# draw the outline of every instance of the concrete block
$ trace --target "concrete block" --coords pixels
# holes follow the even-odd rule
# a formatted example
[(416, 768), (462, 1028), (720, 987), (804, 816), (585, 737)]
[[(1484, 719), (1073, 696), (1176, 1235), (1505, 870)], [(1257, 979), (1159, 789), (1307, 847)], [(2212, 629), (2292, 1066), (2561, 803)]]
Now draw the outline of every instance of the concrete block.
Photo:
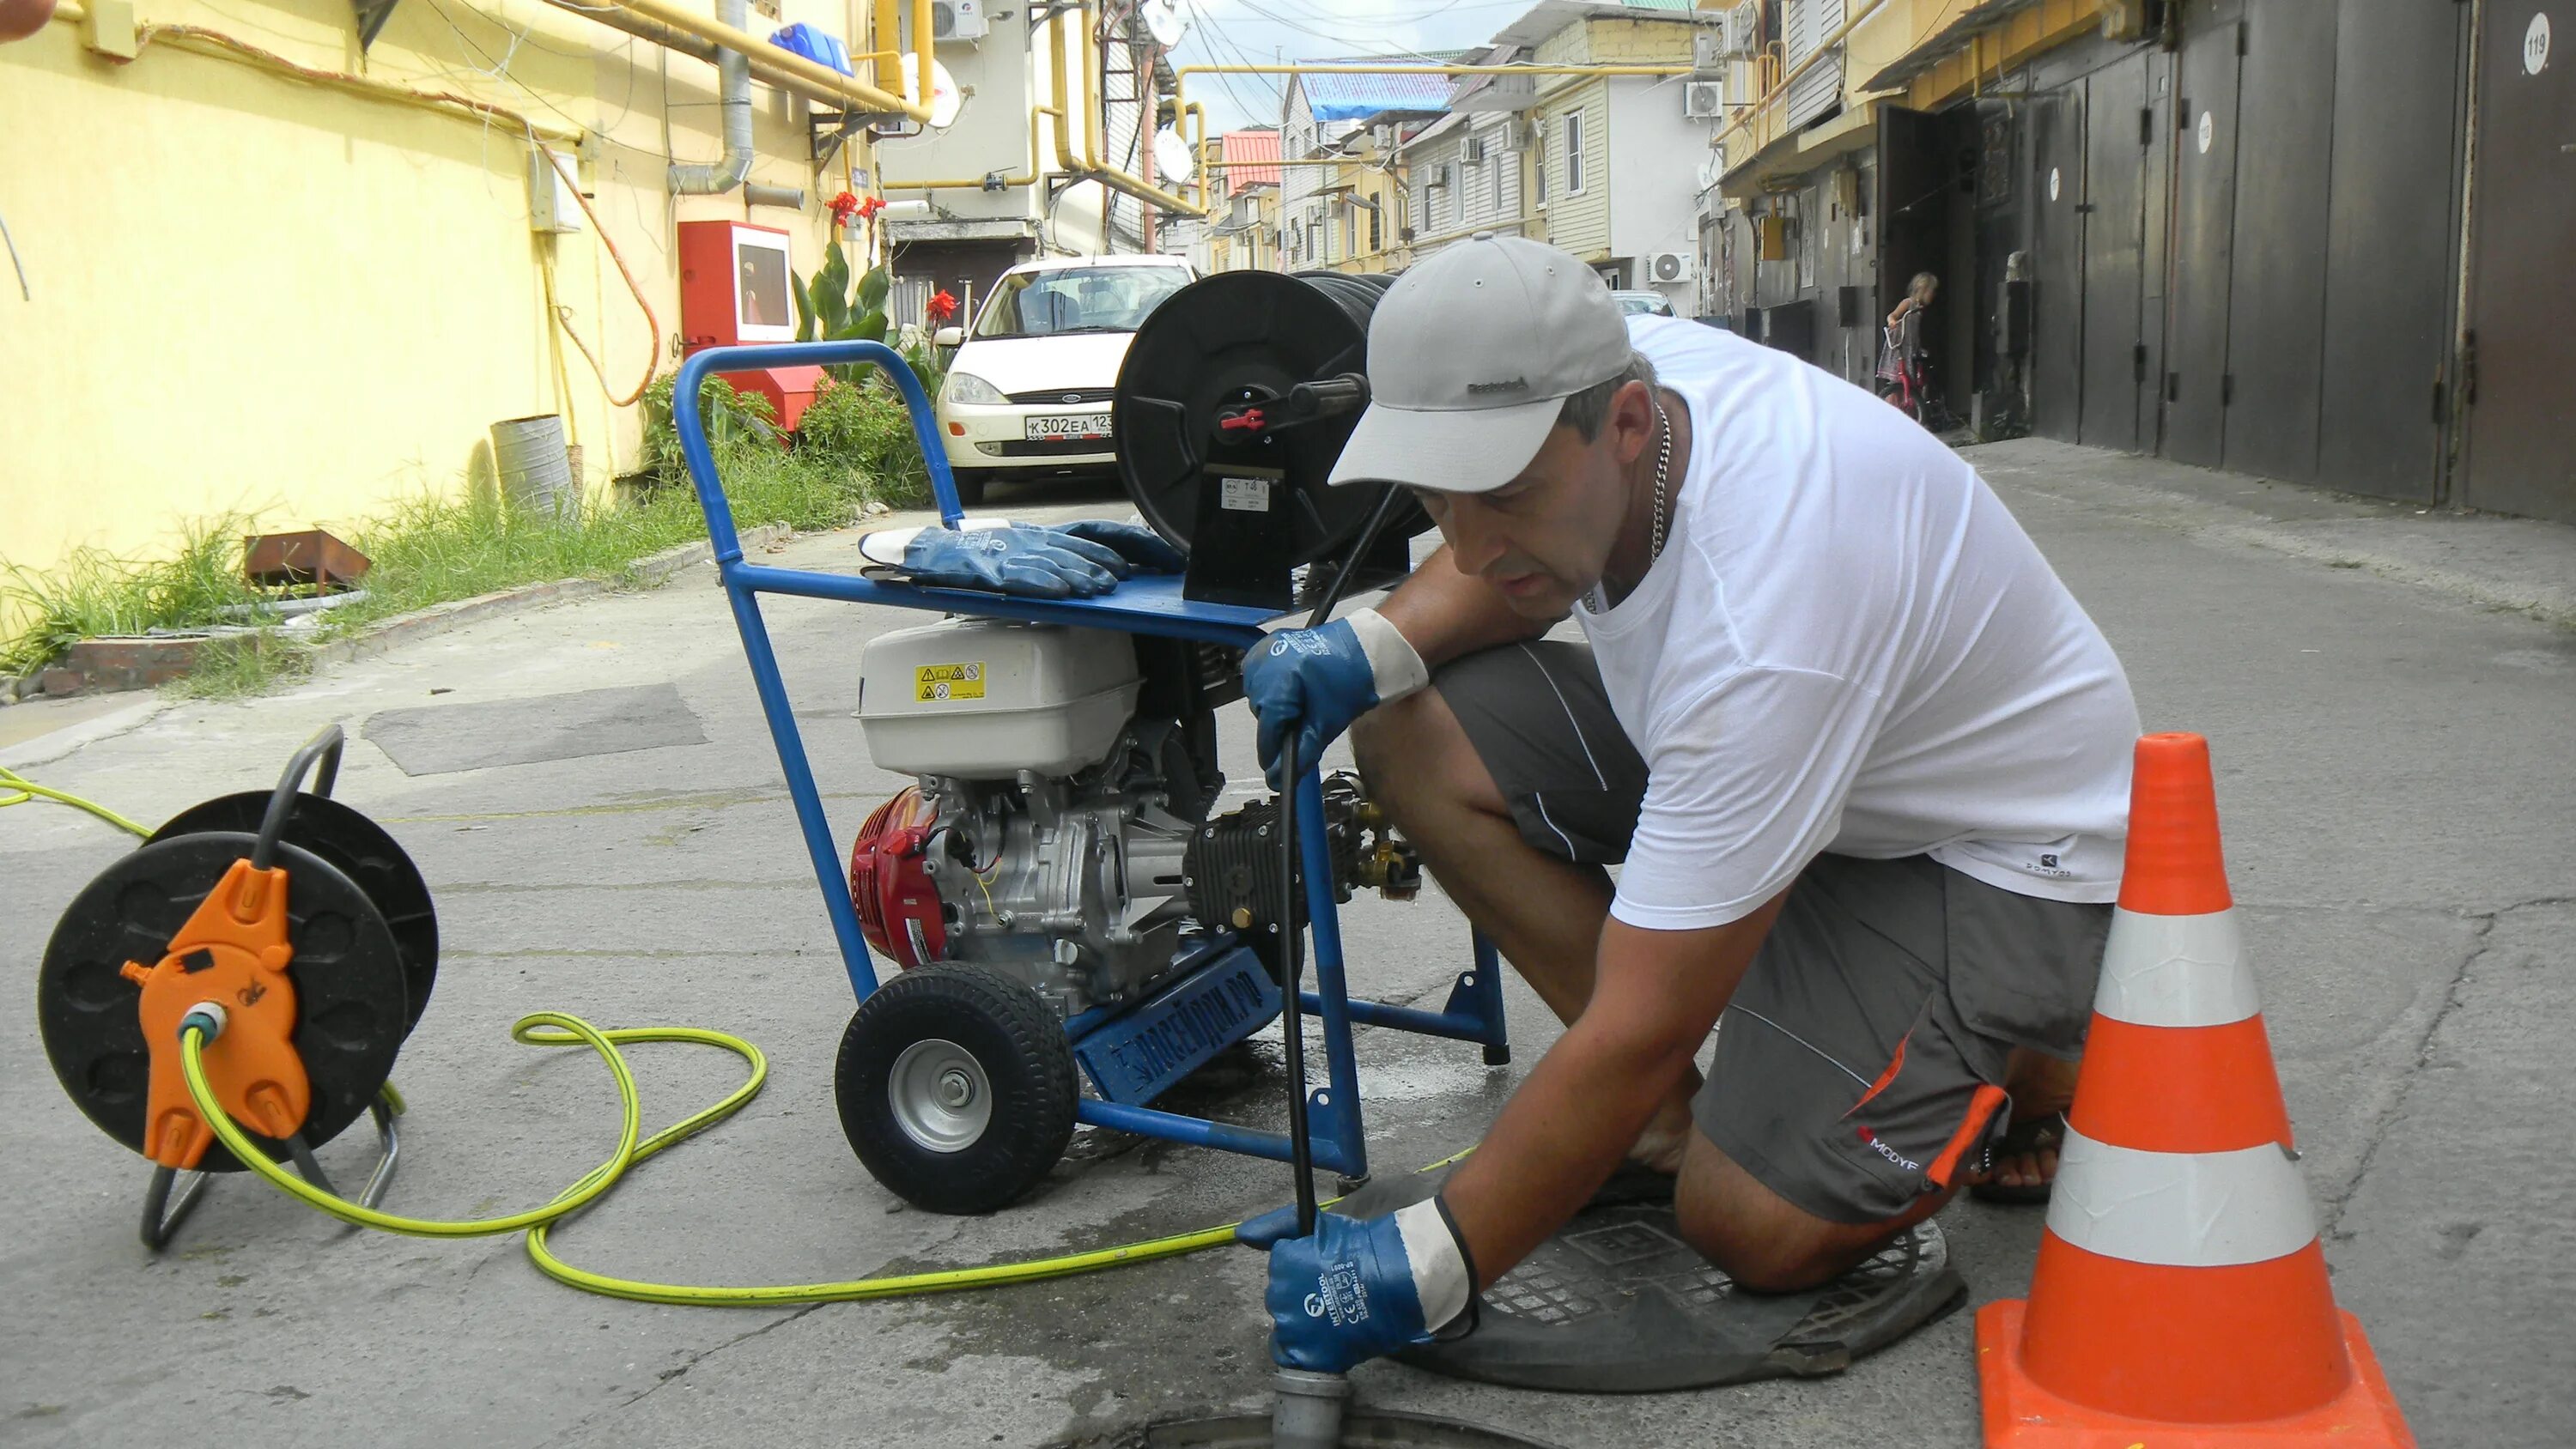
[[(150, 636), (84, 640), (68, 648), (57, 667), (46, 671), (45, 690), (47, 694), (144, 689), (171, 682), (187, 674), (192, 669), (205, 636)], [(69, 689), (56, 687), (59, 676), (71, 676)]]

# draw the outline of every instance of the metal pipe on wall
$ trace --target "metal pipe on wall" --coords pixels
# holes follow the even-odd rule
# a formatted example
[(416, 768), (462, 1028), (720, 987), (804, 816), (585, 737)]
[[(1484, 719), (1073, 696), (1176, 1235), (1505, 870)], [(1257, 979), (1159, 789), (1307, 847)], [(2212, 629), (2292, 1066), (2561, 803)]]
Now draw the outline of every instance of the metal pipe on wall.
[[(704, 16), (670, 0), (599, 0), (600, 4), (623, 9), (718, 46), (738, 50), (747, 58), (753, 72), (789, 91), (826, 105), (928, 122), (928, 106), (871, 86), (787, 51), (741, 29)], [(572, 6), (583, 13), (592, 13), (584, 6)]]
[[(715, 195), (732, 190), (747, 178), (754, 155), (749, 63), (744, 53), (721, 46), (716, 52), (719, 78), (719, 99), (724, 150), (720, 160), (711, 164), (671, 164), (667, 170), (668, 187), (674, 195)], [(721, 23), (740, 30), (748, 20), (748, 0), (717, 0), (717, 17)]]
[(1098, 158), (1098, 108), (1091, 91), (1092, 78), (1097, 68), (1093, 63), (1092, 5), (1086, 0), (1080, 6), (1059, 11), (1050, 27), (1050, 72), (1059, 105), (1070, 107), (1062, 25), (1070, 17), (1083, 26), (1085, 154), (1078, 162), (1070, 148), (1070, 121), (1055, 130), (1059, 168), (1072, 179), (1097, 181), (1104, 187), (1189, 217), (1205, 217), (1206, 208), (1176, 194), (1152, 186), (1137, 178), (1109, 167)]

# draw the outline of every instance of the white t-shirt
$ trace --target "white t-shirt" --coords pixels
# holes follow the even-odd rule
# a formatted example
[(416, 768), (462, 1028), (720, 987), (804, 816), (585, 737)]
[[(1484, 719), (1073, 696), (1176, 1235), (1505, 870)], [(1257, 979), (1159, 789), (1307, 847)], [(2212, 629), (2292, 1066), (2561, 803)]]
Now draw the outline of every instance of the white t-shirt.
[(2122, 668), (2104, 638), (1996, 495), (1961, 458), (1883, 401), (1786, 354), (1693, 322), (1640, 316), (1629, 323), (1637, 347), (1691, 411), (1691, 456), (1674, 460), (1674, 524), (1664, 551), (1631, 595), (1605, 611), (1597, 594), (1574, 612), (1590, 640), (1613, 710), (1647, 762), (1650, 782), (1611, 913), (1633, 926), (1678, 931), (1743, 918), (1786, 887), (1819, 852), (1885, 859), (1924, 853), (1972, 877), (2021, 894), (2091, 903), (2115, 899), (2122, 865), (2131, 759), (2140, 719)]

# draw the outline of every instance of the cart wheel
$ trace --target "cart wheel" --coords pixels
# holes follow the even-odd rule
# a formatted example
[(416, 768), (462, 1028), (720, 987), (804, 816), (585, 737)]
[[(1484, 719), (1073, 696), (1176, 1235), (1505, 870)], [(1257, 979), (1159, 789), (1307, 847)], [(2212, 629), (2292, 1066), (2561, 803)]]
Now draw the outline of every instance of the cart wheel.
[(1072, 1050), (1053, 1011), (1029, 987), (987, 968), (943, 963), (894, 976), (861, 1004), (845, 1032), (836, 1065), (835, 1096), (846, 1138), (870, 1173), (904, 1200), (932, 1211), (975, 1215), (1003, 1207), (1041, 1180), (1064, 1153), (1075, 1125), (1077, 1090)]

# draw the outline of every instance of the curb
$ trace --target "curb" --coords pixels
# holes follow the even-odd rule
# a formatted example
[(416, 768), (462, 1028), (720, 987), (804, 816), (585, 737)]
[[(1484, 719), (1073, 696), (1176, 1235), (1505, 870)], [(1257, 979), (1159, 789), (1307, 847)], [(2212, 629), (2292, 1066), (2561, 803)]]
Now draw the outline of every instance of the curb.
[[(486, 618), (616, 591), (661, 587), (682, 571), (712, 559), (712, 544), (702, 540), (670, 548), (638, 560), (614, 576), (543, 581), (440, 604), (376, 623), (357, 635), (304, 649), (308, 663), (316, 669), (377, 655), (406, 643), (435, 636)], [(794, 536), (792, 527), (772, 523), (742, 532), (740, 541), (747, 553)], [(30, 697), (40, 673), (0, 681), (0, 708)], [(22, 750), (70, 731), (58, 731), (20, 746)], [(121, 718), (125, 711), (101, 718)]]
[[(429, 638), (486, 618), (621, 590), (660, 587), (681, 571), (712, 559), (711, 543), (702, 540), (668, 549), (635, 562), (617, 576), (540, 582), (437, 605), (376, 624), (360, 634), (307, 650), (309, 664), (316, 669), (381, 654), (408, 642)], [(741, 544), (747, 552), (792, 536), (794, 529), (774, 523), (743, 532)]]

